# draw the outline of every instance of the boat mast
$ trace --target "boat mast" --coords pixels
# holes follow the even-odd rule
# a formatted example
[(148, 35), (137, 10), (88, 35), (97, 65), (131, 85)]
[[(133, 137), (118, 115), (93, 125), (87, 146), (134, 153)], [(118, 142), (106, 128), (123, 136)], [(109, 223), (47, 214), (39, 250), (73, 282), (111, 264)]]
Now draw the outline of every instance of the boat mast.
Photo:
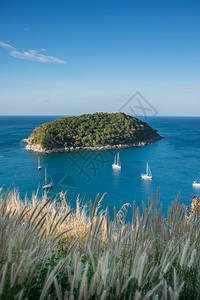
[(46, 166), (45, 169), (45, 186), (47, 183), (47, 177)]
[(199, 173), (195, 181), (196, 182), (198, 183), (199, 182), (200, 174), (200, 173)]

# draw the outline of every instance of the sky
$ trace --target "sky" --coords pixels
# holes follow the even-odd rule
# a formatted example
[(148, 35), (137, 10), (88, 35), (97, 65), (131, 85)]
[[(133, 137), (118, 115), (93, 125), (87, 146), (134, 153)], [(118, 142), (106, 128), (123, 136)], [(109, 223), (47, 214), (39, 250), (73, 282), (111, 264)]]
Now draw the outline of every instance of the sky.
[(200, 1), (179, 0), (157, 1), (147, 0), (133, 1), (103, 0), (99, 1), (53, 0), (0, 0), (0, 115), (74, 115), (99, 111), (110, 112), (124, 111), (139, 114), (177, 116), (200, 116)]

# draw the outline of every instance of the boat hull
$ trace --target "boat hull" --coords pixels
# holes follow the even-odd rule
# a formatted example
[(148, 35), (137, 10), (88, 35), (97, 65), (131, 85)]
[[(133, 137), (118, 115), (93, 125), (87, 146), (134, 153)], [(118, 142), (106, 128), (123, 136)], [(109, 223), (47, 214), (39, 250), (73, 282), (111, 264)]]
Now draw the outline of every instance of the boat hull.
[(117, 170), (121, 170), (121, 166), (120, 166), (116, 164), (112, 164), (112, 168)]
[(146, 174), (141, 174), (141, 179), (147, 180), (151, 180), (152, 178), (153, 177)]
[(54, 184), (51, 183), (47, 184), (43, 186), (43, 190), (49, 189), (53, 187), (53, 185)]
[(196, 188), (200, 188), (200, 183), (195, 182), (191, 185)]

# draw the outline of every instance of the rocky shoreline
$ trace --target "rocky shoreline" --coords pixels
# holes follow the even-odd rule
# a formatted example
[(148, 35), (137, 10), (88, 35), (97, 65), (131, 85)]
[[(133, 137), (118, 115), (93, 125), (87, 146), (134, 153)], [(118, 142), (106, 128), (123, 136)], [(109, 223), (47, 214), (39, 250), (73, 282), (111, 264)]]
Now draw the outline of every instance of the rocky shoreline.
[(46, 150), (40, 147), (36, 146), (30, 144), (29, 139), (24, 139), (21, 141), (27, 143), (26, 147), (25, 145), (25, 150), (39, 153), (44, 154), (48, 154), (62, 152), (67, 152), (85, 150), (95, 151), (104, 150), (119, 149), (131, 147), (142, 146), (149, 145), (164, 138), (165, 137), (159, 136), (158, 137), (152, 138), (145, 141), (143, 141), (136, 143), (127, 144), (111, 145), (102, 146), (94, 147), (68, 147), (54, 148)]

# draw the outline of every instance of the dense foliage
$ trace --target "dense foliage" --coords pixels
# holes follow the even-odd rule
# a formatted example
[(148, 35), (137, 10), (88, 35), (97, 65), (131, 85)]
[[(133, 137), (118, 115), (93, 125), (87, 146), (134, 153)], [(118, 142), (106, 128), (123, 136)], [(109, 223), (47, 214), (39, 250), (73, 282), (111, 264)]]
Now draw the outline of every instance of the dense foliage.
[(85, 115), (61, 118), (52, 122), (44, 124), (34, 130), (30, 138), (32, 139), (32, 144), (40, 144), (45, 149), (61, 147), (93, 147), (109, 145), (127, 144), (141, 142), (158, 136), (157, 131), (151, 128), (147, 123), (143, 122), (138, 119), (123, 113), (97, 113), (93, 114), (83, 114)]

